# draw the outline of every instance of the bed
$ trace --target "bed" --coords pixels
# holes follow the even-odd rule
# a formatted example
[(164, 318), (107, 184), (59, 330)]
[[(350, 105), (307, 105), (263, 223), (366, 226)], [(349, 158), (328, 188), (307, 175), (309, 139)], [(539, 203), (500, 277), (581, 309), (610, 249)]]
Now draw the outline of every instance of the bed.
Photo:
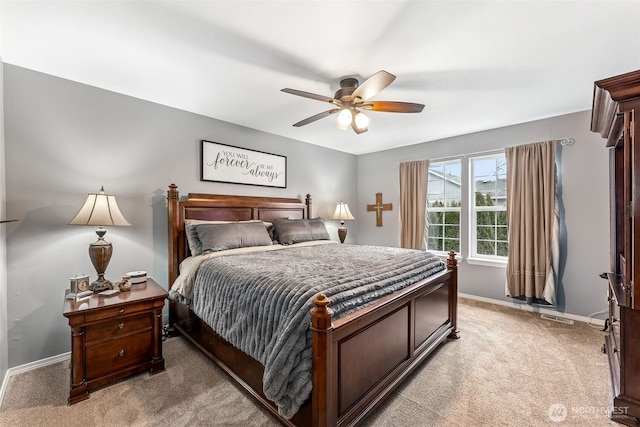
[[(356, 426), (381, 403), (391, 392), (445, 340), (457, 338), (457, 264), (453, 251), (441, 271), (414, 277), (411, 284), (396, 290), (392, 289), (360, 308), (337, 309), (340, 293), (327, 297), (333, 291), (319, 292), (309, 299), (310, 310), (304, 310), (310, 347), (309, 395), (292, 415), (266, 396), (269, 388), (262, 380), (271, 370), (270, 362), (242, 351), (213, 329), (196, 303), (187, 305), (174, 298), (169, 301), (170, 332), (183, 335), (249, 393), (259, 403), (285, 426)], [(214, 223), (241, 222), (249, 228), (258, 223), (303, 222), (308, 225), (312, 220), (312, 201), (309, 194), (306, 199), (200, 194), (191, 193), (181, 200), (176, 185), (171, 184), (168, 191), (169, 279), (174, 294), (185, 274), (180, 275), (180, 267), (193, 259), (187, 236), (192, 227), (185, 227), (185, 222), (204, 221)], [(300, 248), (304, 243), (296, 243), (285, 249), (265, 247), (265, 251), (255, 256), (256, 265), (276, 252), (315, 251), (320, 254), (341, 250), (354, 251), (366, 250), (332, 242), (310, 242), (310, 249)], [(212, 269), (223, 270), (220, 263), (241, 264), (241, 259), (255, 255), (232, 255), (202, 261), (201, 271), (206, 263), (214, 264)], [(367, 255), (368, 260), (377, 264), (387, 255)], [(308, 267), (299, 263), (293, 267), (299, 273)], [(258, 295), (255, 303), (266, 305), (266, 299)], [(313, 279), (315, 275), (309, 270), (305, 278)], [(427, 268), (436, 271), (431, 260)], [(305, 256), (293, 255), (298, 260)]]

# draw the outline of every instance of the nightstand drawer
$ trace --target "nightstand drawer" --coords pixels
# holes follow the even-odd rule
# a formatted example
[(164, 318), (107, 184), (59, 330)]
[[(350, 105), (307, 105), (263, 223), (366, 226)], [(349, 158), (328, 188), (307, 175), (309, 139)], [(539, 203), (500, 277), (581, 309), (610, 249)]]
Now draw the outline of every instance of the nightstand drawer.
[(116, 318), (112, 320), (86, 327), (86, 337), (87, 343), (113, 338), (117, 338), (123, 335), (150, 330), (152, 326), (153, 317), (148, 313), (140, 315)]
[(142, 363), (148, 362), (152, 356), (152, 334), (148, 332), (129, 336), (127, 337), (93, 345), (87, 345), (86, 350), (86, 357), (89, 362), (86, 367), (86, 373), (88, 381), (89, 380), (113, 373), (119, 370)]
[(142, 311), (147, 311), (153, 309), (153, 301), (139, 302), (141, 303), (123, 305), (104, 309), (94, 312), (85, 314), (85, 320), (87, 323), (131, 314)]

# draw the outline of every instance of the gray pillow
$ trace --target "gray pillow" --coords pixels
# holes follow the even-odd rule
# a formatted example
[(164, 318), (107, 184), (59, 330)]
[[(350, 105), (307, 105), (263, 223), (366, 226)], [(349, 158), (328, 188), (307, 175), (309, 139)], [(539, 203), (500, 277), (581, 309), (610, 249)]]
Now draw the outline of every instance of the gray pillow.
[(207, 224), (200, 224), (195, 226), (200, 241), (202, 246), (202, 253), (206, 253), (220, 251), (230, 249), (257, 246), (267, 246), (272, 245), (272, 241), (263, 223), (261, 222), (239, 222), (235, 223)]
[(185, 225), (185, 232), (187, 239), (188, 245), (192, 256), (197, 256), (203, 254), (202, 244), (198, 235), (196, 227), (201, 224), (221, 224), (241, 222), (261, 222), (258, 220), (236, 221), (206, 220), (201, 220), (187, 219), (184, 221)]
[(273, 244), (278, 244), (277, 237), (275, 233), (275, 229), (272, 223), (270, 222), (264, 222), (264, 224), (270, 237), (273, 242)]
[(320, 240), (331, 240), (322, 218), (318, 218), (297, 220), (274, 218), (272, 221), (277, 239), (280, 243), (285, 245), (309, 241)]
[(196, 227), (197, 223), (203, 223), (206, 221), (190, 220), (185, 220), (185, 232), (187, 240), (191, 255), (196, 256), (202, 254), (202, 246), (199, 238), (197, 232)]

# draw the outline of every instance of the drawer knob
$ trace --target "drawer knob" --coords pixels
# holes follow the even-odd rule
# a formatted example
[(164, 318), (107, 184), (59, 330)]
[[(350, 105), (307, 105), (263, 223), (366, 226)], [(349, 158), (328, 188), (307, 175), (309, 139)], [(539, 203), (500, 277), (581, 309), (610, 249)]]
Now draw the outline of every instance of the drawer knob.
[(124, 314), (125, 310), (124, 308), (121, 308), (119, 311), (120, 314)]
[(124, 356), (125, 352), (124, 349), (120, 349), (118, 353), (118, 354), (120, 357)]
[(123, 329), (124, 325), (124, 323), (119, 323), (118, 326), (119, 329)]

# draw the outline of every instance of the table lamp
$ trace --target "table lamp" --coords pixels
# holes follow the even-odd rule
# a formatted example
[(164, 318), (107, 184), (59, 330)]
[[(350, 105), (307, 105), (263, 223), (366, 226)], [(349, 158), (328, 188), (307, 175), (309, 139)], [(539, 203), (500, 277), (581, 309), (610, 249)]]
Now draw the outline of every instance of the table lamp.
[(131, 224), (124, 218), (117, 205), (115, 197), (116, 196), (105, 194), (103, 186), (98, 194), (89, 194), (84, 204), (76, 215), (68, 224), (71, 225), (89, 225), (98, 226), (96, 233), (99, 239), (89, 245), (89, 255), (92, 263), (98, 275), (97, 279), (88, 287), (95, 292), (99, 292), (113, 288), (113, 284), (109, 280), (105, 279), (104, 274), (112, 255), (113, 249), (112, 244), (104, 240), (105, 231), (104, 226), (130, 226)]
[(344, 226), (344, 220), (351, 220), (356, 219), (352, 215), (347, 204), (342, 202), (336, 203), (336, 208), (333, 214), (332, 219), (336, 220), (340, 220), (341, 225), (338, 230), (338, 234), (341, 242), (343, 244), (347, 234), (347, 230)]

